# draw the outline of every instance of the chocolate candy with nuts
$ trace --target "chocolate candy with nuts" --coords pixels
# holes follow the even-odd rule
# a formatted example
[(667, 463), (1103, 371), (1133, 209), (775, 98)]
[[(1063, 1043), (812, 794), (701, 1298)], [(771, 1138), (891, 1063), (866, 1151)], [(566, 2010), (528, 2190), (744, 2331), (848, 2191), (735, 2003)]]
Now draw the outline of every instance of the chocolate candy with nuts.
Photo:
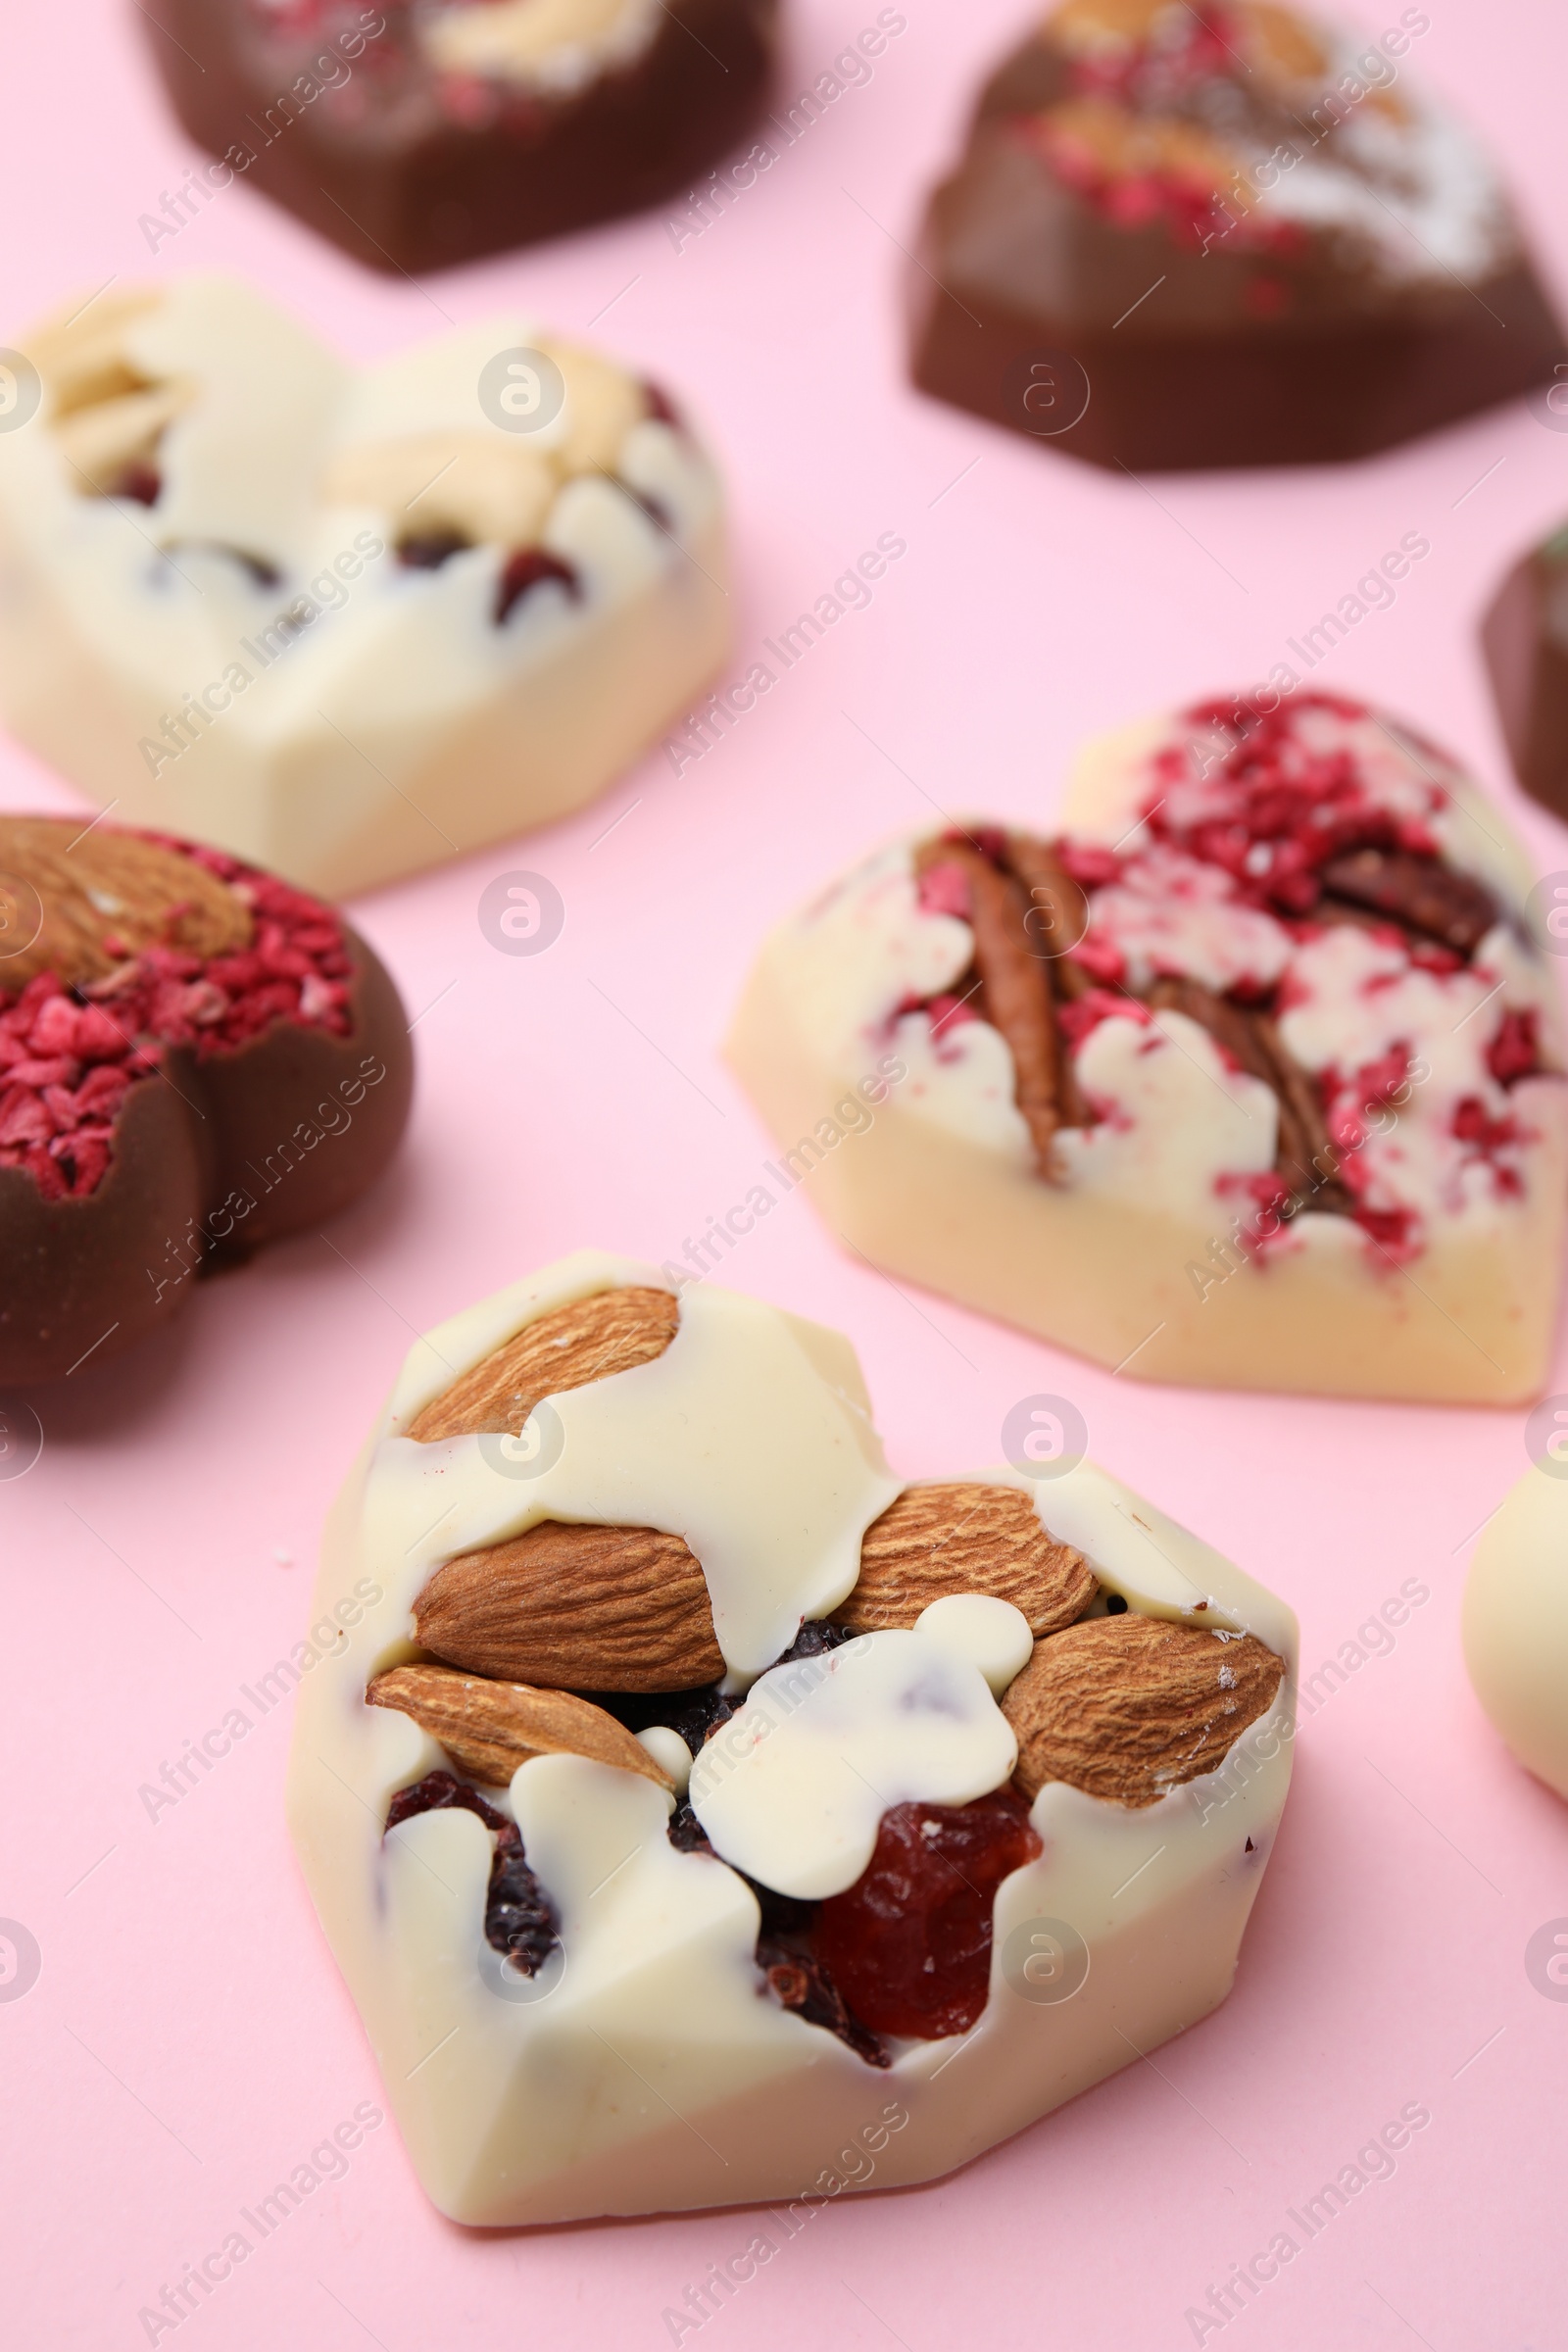
[(775, 0), (416, 0), (370, 8), (343, 0), (145, 0), (151, 51), (184, 129), (218, 161), (149, 222), (172, 235), (237, 179), (260, 188), (369, 268), (408, 272), (439, 269), (585, 226), (681, 194), (735, 142), (760, 105), (773, 55)]
[(53, 1380), (120, 1354), (174, 1314), (203, 1271), (331, 1216), (365, 1192), (394, 1152), (408, 1115), (414, 1063), (406, 1017), (393, 984), (371, 950), (333, 910), (269, 875), (209, 848), (80, 819), (0, 816), (0, 1387)]
[[(878, 853), (776, 930), (754, 967), (730, 1039), (730, 1056), (832, 1227), (871, 1259), (1140, 1379), (1502, 1404), (1537, 1395), (1550, 1366), (1568, 1194), (1568, 1102), (1556, 991), (1525, 919), (1532, 870), (1501, 817), (1446, 754), (1399, 720), (1347, 698), (1271, 688), (1142, 722), (1085, 750), (1051, 836), (978, 816)], [(867, 1130), (824, 1154), (820, 1122), (856, 1095), (873, 1107)]]
[(1194, 8), (1181, 0), (1062, 0), (984, 87), (961, 164), (930, 200), (919, 271), (913, 273), (913, 378), (925, 391), (1092, 463), (1134, 470), (1345, 460), (1388, 447), (1547, 380), (1564, 343), (1495, 172), (1461, 121), (1419, 88), (1412, 53), (1431, 21), (1412, 8), (1375, 44), (1268, 0)]
[[(1221, 2001), (1288, 1787), (1295, 1624), (1286, 1608), (1153, 1507), (1087, 1463), (1039, 1487), (1013, 1468), (902, 1487), (887, 1471), (855, 1356), (838, 1336), (746, 1298), (586, 1251), (464, 1312), (416, 1346), (329, 1526), (316, 1621), (345, 1634), (302, 1689), (289, 1785), (292, 1831), (329, 1940), (363, 2013), (416, 2169), (441, 2210), (469, 2225), (514, 2225), (793, 2195), (808, 2153), (859, 2131), (869, 2084), (889, 2118), (876, 2184), (936, 2178)], [(630, 2052), (670, 2112), (624, 2092)]]
[(111, 287), (21, 334), (30, 414), (0, 437), (0, 557), (10, 586), (0, 617), (0, 701), (11, 728), (38, 755), (122, 818), (199, 837), (332, 897), (362, 890), (564, 814), (605, 787), (681, 713), (723, 660), (730, 625), (721, 494), (714, 467), (665, 393), (608, 358), (514, 316), (466, 324), (359, 371), (239, 279), (204, 275)]

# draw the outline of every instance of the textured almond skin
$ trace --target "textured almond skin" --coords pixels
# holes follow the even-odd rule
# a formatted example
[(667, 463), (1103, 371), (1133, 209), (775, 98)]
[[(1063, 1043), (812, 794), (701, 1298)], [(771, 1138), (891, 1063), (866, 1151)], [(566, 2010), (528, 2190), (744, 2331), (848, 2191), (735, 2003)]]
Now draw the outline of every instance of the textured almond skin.
[[(68, 986), (103, 978), (147, 946), (166, 944), (206, 959), (247, 948), (254, 932), (252, 912), (225, 883), (180, 852), (139, 835), (97, 826), (88, 831), (78, 819), (0, 815), (0, 891), (14, 897), (18, 882), (36, 892), (43, 918), (36, 939), (0, 962), (0, 989), (19, 990), (42, 971), (55, 971)], [(30, 930), (30, 905), (24, 892), (20, 916)]]
[(717, 1680), (726, 1670), (713, 1631), (708, 1591), (701, 1567), (681, 1538), (643, 1528), (546, 1521), (516, 1539), (450, 1560), (429, 1580), (414, 1605), (417, 1641), (439, 1658), (475, 1673), (556, 1689), (657, 1691), (689, 1689)]
[(678, 1323), (678, 1301), (672, 1294), (652, 1288), (631, 1287), (602, 1292), (542, 1316), (514, 1335), (420, 1410), (405, 1434), (422, 1444), (473, 1433), (520, 1434), (529, 1415), (541, 1398), (579, 1387), (654, 1360), (670, 1345)]
[(673, 1785), (639, 1740), (608, 1712), (568, 1693), (475, 1678), (438, 1666), (416, 1664), (394, 1668), (373, 1679), (366, 1693), (368, 1704), (401, 1710), (441, 1742), (461, 1771), (493, 1787), (506, 1787), (518, 1765), (541, 1753), (572, 1753), (648, 1777), (668, 1789)]
[(1284, 1673), (1284, 1663), (1252, 1636), (1230, 1637), (1129, 1612), (1086, 1621), (1038, 1643), (1001, 1705), (1019, 1741), (1016, 1784), (1031, 1800), (1045, 1783), (1061, 1780), (1094, 1795), (1136, 1808), (1152, 1804), (1173, 1788), (1216, 1768), (1239, 1734), (1271, 1706)]
[(858, 1632), (909, 1627), (932, 1600), (951, 1592), (978, 1592), (1005, 1599), (1020, 1609), (1037, 1637), (1054, 1633), (1075, 1620), (1093, 1599), (1098, 1582), (1079, 1551), (1054, 1541), (1042, 1525), (1029, 1495), (1013, 1488), (956, 1482), (908, 1487), (866, 1532), (862, 1542), (858, 1582), (834, 1618)]

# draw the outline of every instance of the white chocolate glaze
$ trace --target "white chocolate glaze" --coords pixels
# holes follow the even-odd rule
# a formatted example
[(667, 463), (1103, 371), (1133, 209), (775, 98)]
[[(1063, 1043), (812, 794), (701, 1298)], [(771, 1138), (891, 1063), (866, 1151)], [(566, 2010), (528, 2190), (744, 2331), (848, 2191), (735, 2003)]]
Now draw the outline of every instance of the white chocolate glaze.
[(914, 1631), (934, 1638), (955, 1654), (968, 1660), (980, 1672), (994, 1695), (999, 1700), (1032, 1655), (1033, 1637), (1024, 1614), (1012, 1604), (996, 1596), (969, 1592), (954, 1592), (931, 1602), (918, 1616)]
[(864, 1634), (836, 1650), (775, 1667), (754, 1686), (741, 1709), (709, 1740), (693, 1762), (690, 1802), (716, 1852), (728, 1863), (781, 1893), (816, 1900), (851, 1887), (870, 1862), (882, 1813), (907, 1801), (964, 1804), (1007, 1781), (1016, 1761), (1016, 1741), (977, 1665), (943, 1641), (940, 1623), (932, 1629)]
[[(1292, 925), (1240, 895), (1228, 873), (1151, 831), (1150, 816), (1185, 835), (1225, 813), (1224, 739), (1182, 719), (1149, 720), (1088, 749), (1068, 789), (1061, 827), (1071, 845), (1115, 856), (1115, 876), (1091, 889), (1084, 958), (1110, 977), (1068, 1052), (1096, 1123), (1057, 1131), (1051, 1182), (1037, 1176), (1004, 1036), (961, 1004), (971, 946), (966, 922), (920, 897), (911, 843), (885, 849), (772, 933), (737, 1015), (729, 1054), (787, 1150), (892, 1049), (903, 1068), (871, 1130), (811, 1173), (819, 1204), (836, 1230), (872, 1259), (1143, 1378), (1498, 1402), (1533, 1395), (1544, 1380), (1553, 1325), (1568, 1176), (1568, 1094), (1555, 980), (1523, 928), (1531, 868), (1503, 821), (1446, 757), (1382, 714), (1304, 702), (1295, 712), (1283, 772), (1346, 761), (1362, 806), (1492, 891), (1502, 915), (1464, 967), (1418, 959), (1390, 927)], [(1186, 1014), (1130, 1004), (1127, 994), (1166, 975), (1219, 991), (1278, 985), (1282, 1042), (1322, 1086), (1329, 1133), (1350, 1165), (1361, 1220), (1305, 1207), (1271, 1233), (1257, 1223), (1280, 1144), (1275, 1097)], [(1534, 1023), (1544, 1070), (1504, 1084), (1488, 1058), (1510, 1018)]]
[[(482, 1935), (491, 1839), (470, 1813), (427, 1811), (381, 1837), (391, 1795), (447, 1760), (409, 1718), (364, 1704), (368, 1676), (412, 1649), (410, 1606), (425, 1571), (402, 1430), (423, 1403), (533, 1315), (611, 1284), (661, 1279), (629, 1261), (584, 1253), (454, 1319), (414, 1348), (376, 1435), (344, 1487), (326, 1531), (315, 1614), (345, 1629), (301, 1687), (289, 1782), (290, 1827), (325, 1931), (358, 2004), (420, 2180), (442, 2211), (469, 2225), (496, 2226), (792, 2197), (819, 2183), (835, 2150), (878, 2118), (892, 2117), (877, 2185), (932, 2179), (1019, 2129), (1223, 2000), (1288, 1787), (1296, 1628), (1289, 1611), (1210, 1548), (1089, 1464), (1036, 1489), (1010, 1469), (978, 1475), (1034, 1494), (1043, 1515), (1135, 1609), (1257, 1632), (1293, 1668), (1274, 1713), (1242, 1736), (1221, 1769), (1134, 1813), (1052, 1784), (1031, 1808), (1044, 1852), (1001, 1886), (988, 2007), (963, 2042), (896, 2042), (884, 2073), (769, 1997), (754, 1961), (760, 1906), (740, 1875), (712, 1856), (675, 1850), (665, 1833), (673, 1800), (648, 1780), (570, 1755), (532, 1758), (494, 1800), (517, 1820), (527, 1859), (558, 1913), (562, 1950), (533, 1981), (507, 1980)], [(770, 1456), (789, 1455), (803, 1495), (856, 1483), (868, 1519), (886, 1490), (853, 1353), (837, 1336), (714, 1293), (736, 1381), (764, 1334), (759, 1315), (784, 1326), (835, 1402), (839, 1423), (798, 1387), (777, 1400), (751, 1456), (759, 1517), (770, 1507)], [(1018, 1990), (1017, 1947), (1049, 1921), (1065, 1921), (1090, 1946), (1089, 1977), (1070, 2000), (1047, 2005)], [(925, 1633), (868, 1636), (864, 1648), (900, 1644), (957, 1670), (959, 1643)], [(715, 1452), (686, 1457), (694, 1519), (709, 1477), (734, 1492), (734, 1467)], [(659, 1441), (616, 1408), (594, 1438), (653, 1450)], [(603, 1386), (629, 1399), (682, 1344)], [(1002, 1723), (975, 1666), (966, 1665), (977, 1719)], [(609, 1500), (627, 1493), (625, 1465), (604, 1463)], [(840, 1430), (857, 1429), (848, 1474)]]
[(1568, 1419), (1561, 1419), (1544, 1446), (1553, 1469), (1531, 1467), (1485, 1528), (1476, 1548), (1464, 1595), (1462, 1633), (1466, 1664), (1480, 1703), (1518, 1761), (1559, 1794), (1568, 1799), (1568, 1479), (1560, 1474)]
[[(125, 821), (196, 834), (328, 895), (356, 891), (559, 814), (589, 797), (637, 756), (718, 664), (728, 634), (720, 491), (711, 466), (693, 438), (649, 416), (634, 377), (513, 316), (467, 325), (358, 374), (238, 279), (176, 277), (107, 322), (117, 366), (182, 397), (156, 447), (157, 505), (90, 494), (61, 436), (91, 409), (60, 417), (51, 386), (79, 362), (69, 335), (38, 330), (43, 400), (36, 416), (0, 440), (0, 695), (14, 732)], [(541, 349), (562, 370), (562, 406), (534, 434), (505, 432), (479, 403), (486, 365), (514, 349)], [(549, 580), (494, 619), (512, 531), (575, 570), (579, 596)], [(495, 533), (429, 569), (397, 561), (399, 541), (477, 521), (488, 500)]]

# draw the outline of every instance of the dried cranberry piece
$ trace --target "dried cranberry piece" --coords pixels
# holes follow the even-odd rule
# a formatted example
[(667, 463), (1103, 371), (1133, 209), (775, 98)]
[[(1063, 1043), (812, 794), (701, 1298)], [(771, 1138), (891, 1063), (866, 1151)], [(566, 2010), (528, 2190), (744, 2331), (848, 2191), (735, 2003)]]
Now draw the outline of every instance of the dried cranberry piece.
[(446, 1770), (435, 1770), (394, 1795), (387, 1817), (386, 1829), (431, 1809), (466, 1809), (498, 1836), (486, 1899), (485, 1937), (494, 1949), (508, 1955), (517, 1973), (530, 1977), (538, 1973), (559, 1939), (559, 1922), (549, 1898), (526, 1862), (521, 1838), (515, 1823), (491, 1805), (473, 1788)]
[(561, 582), (573, 604), (581, 602), (583, 593), (580, 578), (574, 566), (546, 550), (532, 548), (514, 551), (507, 560), (498, 582), (493, 612), (494, 625), (501, 626), (514, 609), (533, 588), (550, 581)]
[(456, 530), (434, 530), (427, 533), (406, 537), (398, 543), (396, 552), (399, 563), (409, 567), (430, 569), (438, 568), (454, 556), (464, 551), (473, 544), (465, 534)]
[(919, 1803), (900, 1804), (883, 1816), (871, 1863), (855, 1886), (821, 1903), (816, 1925), (816, 1956), (853, 2013), (874, 2033), (933, 2038), (968, 2032), (982, 2013), (988, 1996), (994, 1897), (1002, 1880), (1042, 1851), (1023, 1801), (1009, 1789), (1000, 1789), (960, 1807)]
[(642, 387), (649, 419), (665, 423), (675, 430), (684, 430), (683, 420), (677, 408), (662, 387), (650, 380), (645, 379)]
[(162, 476), (154, 466), (140, 462), (131, 462), (123, 466), (110, 487), (108, 495), (128, 499), (148, 507), (155, 505), (162, 493)]

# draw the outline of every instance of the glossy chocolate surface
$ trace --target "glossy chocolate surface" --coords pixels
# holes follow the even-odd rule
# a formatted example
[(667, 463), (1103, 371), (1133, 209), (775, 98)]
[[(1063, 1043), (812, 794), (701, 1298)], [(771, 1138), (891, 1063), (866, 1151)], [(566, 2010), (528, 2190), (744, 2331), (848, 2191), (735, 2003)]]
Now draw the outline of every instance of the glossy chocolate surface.
[(146, 0), (152, 53), (183, 128), (212, 155), (368, 266), (406, 272), (437, 270), (613, 218), (682, 191), (739, 136), (760, 105), (771, 67), (775, 0), (675, 0), (661, 8), (648, 45), (569, 88), (439, 73), (419, 36), (431, 14), (393, 0), (376, 9), (311, 0), (284, 12), (248, 0)]
[[(981, 95), (963, 161), (931, 199), (912, 289), (912, 375), (924, 391), (1096, 464), (1138, 470), (1333, 461), (1367, 455), (1520, 392), (1549, 376), (1564, 342), (1498, 192), (1460, 125), (1410, 96), (1386, 58), (1389, 85), (1305, 118), (1262, 74), (1242, 89), (1232, 51), (1265, 11), (1190, 10), (1192, 53), (1155, 71), (1145, 51), (1077, 53), (1052, 29), (1067, 9), (1005, 62)], [(1344, 143), (1373, 132), (1396, 141), (1397, 120), (1419, 127), (1428, 176), (1419, 198), (1445, 223), (1464, 271), (1426, 252), (1421, 225), (1394, 220), (1372, 171), (1339, 169)], [(1320, 223), (1301, 200), (1309, 172), (1329, 178), (1344, 216)], [(1484, 185), (1472, 198), (1446, 164), (1446, 140)], [(1309, 45), (1317, 31), (1293, 15), (1289, 21)]]

